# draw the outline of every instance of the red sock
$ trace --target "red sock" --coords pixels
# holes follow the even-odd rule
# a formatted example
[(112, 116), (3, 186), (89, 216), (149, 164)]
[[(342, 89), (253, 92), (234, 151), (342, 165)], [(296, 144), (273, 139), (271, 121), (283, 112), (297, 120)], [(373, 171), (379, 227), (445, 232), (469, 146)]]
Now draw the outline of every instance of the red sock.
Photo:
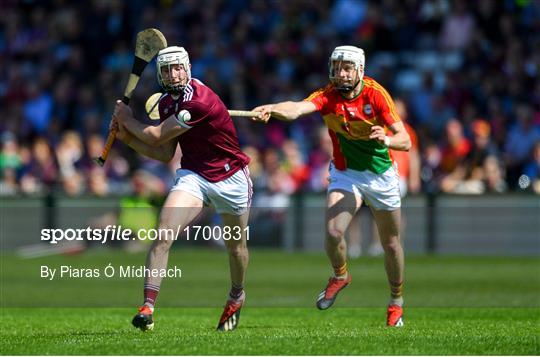
[(149, 307), (154, 307), (157, 296), (159, 293), (159, 286), (154, 285), (150, 284), (145, 284), (144, 287), (144, 304), (151, 306)]

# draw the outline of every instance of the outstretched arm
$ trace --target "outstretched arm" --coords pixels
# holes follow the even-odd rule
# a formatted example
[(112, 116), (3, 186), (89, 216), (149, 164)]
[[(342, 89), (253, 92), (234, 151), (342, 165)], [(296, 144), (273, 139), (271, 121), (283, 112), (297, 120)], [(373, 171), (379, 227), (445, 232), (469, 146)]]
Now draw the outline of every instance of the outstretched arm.
[(261, 112), (260, 116), (252, 118), (253, 120), (258, 121), (268, 122), (270, 117), (274, 117), (279, 120), (286, 121), (291, 121), (295, 120), (301, 116), (312, 113), (316, 111), (316, 106), (312, 102), (306, 101), (293, 102), (291, 101), (287, 101), (274, 104), (269, 104), (256, 107), (253, 111)]
[(175, 138), (190, 129), (179, 125), (174, 116), (173, 115), (157, 126), (147, 125), (140, 122), (134, 118), (131, 109), (121, 101), (117, 101), (114, 114), (120, 125), (125, 127), (128, 131), (145, 144), (156, 147), (165, 144)]

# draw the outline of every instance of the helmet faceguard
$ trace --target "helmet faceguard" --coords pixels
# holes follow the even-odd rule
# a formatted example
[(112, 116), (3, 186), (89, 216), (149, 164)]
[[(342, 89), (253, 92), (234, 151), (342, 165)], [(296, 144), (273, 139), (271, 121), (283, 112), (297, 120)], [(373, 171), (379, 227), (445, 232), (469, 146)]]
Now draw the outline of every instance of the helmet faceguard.
[[(332, 84), (338, 91), (346, 93), (352, 91), (358, 84), (362, 80), (364, 73), (365, 58), (364, 51), (360, 48), (353, 46), (338, 46), (333, 51), (329, 59), (329, 79)], [(341, 70), (349, 65), (354, 66), (355, 72), (354, 78), (343, 78), (340, 74)]]
[[(191, 74), (189, 57), (187, 52), (183, 47), (171, 46), (159, 51), (156, 61), (156, 65), (158, 82), (163, 89), (168, 93), (173, 94), (180, 94), (191, 78)], [(169, 79), (164, 80), (162, 74), (162, 68), (167, 67), (168, 69), (168, 73), (171, 73), (171, 68), (170, 66), (175, 64), (182, 65), (187, 74), (187, 79), (185, 83), (181, 84), (172, 84)]]

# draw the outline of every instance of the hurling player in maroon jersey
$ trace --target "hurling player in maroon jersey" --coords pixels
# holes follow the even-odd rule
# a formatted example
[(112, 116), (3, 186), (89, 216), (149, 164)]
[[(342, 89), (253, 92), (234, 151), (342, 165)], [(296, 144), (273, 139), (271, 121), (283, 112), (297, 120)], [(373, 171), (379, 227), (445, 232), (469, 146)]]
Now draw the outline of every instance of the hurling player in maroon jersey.
[[(191, 66), (187, 52), (183, 47), (171, 46), (160, 51), (157, 57), (157, 75), (159, 83), (166, 93), (159, 102), (160, 124), (156, 126), (142, 124), (134, 118), (131, 109), (118, 100), (111, 125), (118, 128), (117, 138), (141, 154), (167, 163), (172, 159), (178, 144), (182, 152), (181, 166), (177, 171), (177, 178), (165, 202), (160, 215), (159, 229), (183, 230), (201, 211), (205, 204), (212, 204), (221, 216), (223, 223), (222, 236), (228, 249), (231, 278), (231, 288), (225, 308), (218, 324), (218, 330), (234, 330), (238, 324), (241, 308), (245, 299), (244, 278), (249, 259), (246, 238), (246, 230), (252, 193), (252, 185), (247, 166), (250, 160), (240, 149), (235, 128), (224, 104), (214, 92), (200, 81), (191, 77)], [(144, 331), (153, 328), (153, 313), (162, 278), (145, 275), (144, 292), (144, 302), (131, 323)], [(171, 233), (167, 237), (154, 241), (147, 256), (146, 269), (167, 269), (169, 250), (176, 237)]]

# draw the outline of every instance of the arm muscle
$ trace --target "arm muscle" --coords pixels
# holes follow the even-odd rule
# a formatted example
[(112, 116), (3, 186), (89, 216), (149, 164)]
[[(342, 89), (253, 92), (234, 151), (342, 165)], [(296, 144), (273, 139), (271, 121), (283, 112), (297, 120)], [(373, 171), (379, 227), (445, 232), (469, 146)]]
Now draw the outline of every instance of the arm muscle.
[(301, 101), (297, 102), (287, 101), (288, 102), (283, 102), (273, 105), (271, 112), (271, 116), (284, 121), (290, 121), (295, 120), (301, 116), (312, 113), (316, 111), (316, 107), (312, 102), (306, 101)]

